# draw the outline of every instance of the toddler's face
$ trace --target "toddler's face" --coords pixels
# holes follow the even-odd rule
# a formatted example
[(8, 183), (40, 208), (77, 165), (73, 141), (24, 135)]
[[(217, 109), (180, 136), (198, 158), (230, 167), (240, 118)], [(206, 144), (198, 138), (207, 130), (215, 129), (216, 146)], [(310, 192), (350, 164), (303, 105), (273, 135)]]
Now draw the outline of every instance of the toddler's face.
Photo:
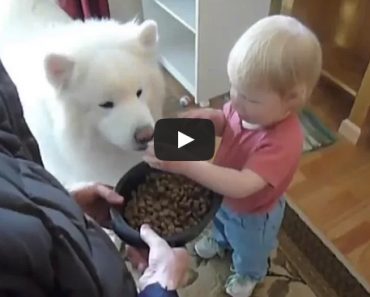
[(278, 93), (273, 91), (261, 89), (250, 89), (247, 91), (242, 91), (232, 85), (230, 92), (230, 96), (232, 104), (241, 119), (249, 123), (264, 126), (268, 126), (277, 122), (283, 119), (288, 115), (289, 111), (288, 105)]

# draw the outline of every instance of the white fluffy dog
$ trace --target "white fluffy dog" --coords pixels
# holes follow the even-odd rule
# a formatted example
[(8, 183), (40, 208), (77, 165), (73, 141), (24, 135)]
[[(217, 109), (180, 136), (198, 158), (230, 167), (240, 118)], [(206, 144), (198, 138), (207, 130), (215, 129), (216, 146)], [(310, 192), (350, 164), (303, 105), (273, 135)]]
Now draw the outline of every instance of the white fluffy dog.
[(161, 117), (164, 94), (164, 80), (157, 61), (156, 53), (158, 38), (156, 22), (146, 21), (140, 25), (134, 22), (123, 24), (110, 20), (80, 22), (71, 20), (52, 0), (3, 0), (0, 16), (0, 57), (17, 87), (23, 105), (26, 120), (39, 143), (45, 167), (65, 184), (87, 181), (96, 181), (114, 185), (117, 181), (128, 169), (141, 160), (142, 151), (151, 135), (155, 120)]

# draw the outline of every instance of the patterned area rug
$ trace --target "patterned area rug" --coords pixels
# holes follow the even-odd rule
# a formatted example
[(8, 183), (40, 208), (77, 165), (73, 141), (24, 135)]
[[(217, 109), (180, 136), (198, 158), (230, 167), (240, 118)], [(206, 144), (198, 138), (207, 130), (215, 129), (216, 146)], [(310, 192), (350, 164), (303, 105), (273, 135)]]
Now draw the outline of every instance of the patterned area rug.
[(325, 126), (316, 116), (316, 115), (307, 109), (304, 109), (299, 116), (304, 130), (305, 136), (304, 146), (303, 150), (305, 153), (313, 151), (330, 145), (334, 143), (336, 139), (335, 135), (327, 128)]
[[(279, 237), (279, 248), (271, 255), (270, 268), (267, 276), (264, 280), (255, 290), (252, 297), (348, 297), (353, 295), (344, 294), (339, 296), (336, 293), (325, 279), (322, 274), (318, 272), (316, 268), (308, 257), (297, 247), (296, 242), (289, 237), (285, 229), (287, 225), (291, 225), (292, 219), (296, 218), (294, 216), (285, 221)], [(179, 290), (180, 297), (227, 297), (224, 288), (225, 281), (230, 274), (231, 259), (229, 254), (224, 259), (218, 258), (206, 261), (199, 258), (195, 255), (193, 247), (195, 243), (190, 243), (187, 247), (189, 253), (192, 257), (192, 273), (190, 273), (189, 284), (188, 286)], [(139, 276), (136, 271), (132, 268), (128, 261), (127, 264), (137, 282)], [(340, 271), (338, 267), (332, 263), (328, 264), (324, 260), (328, 257), (324, 257), (320, 259), (330, 267), (335, 267)], [(358, 290), (354, 290), (355, 296), (362, 297), (369, 296), (363, 294)], [(320, 250), (316, 244), (309, 240), (306, 244)], [(302, 222), (294, 221), (296, 226), (301, 226)], [(292, 217), (291, 211), (287, 212), (288, 217)], [(354, 289), (353, 282), (350, 288)]]
[[(263, 282), (254, 291), (253, 297), (318, 297), (306, 283), (294, 267), (288, 260), (282, 248), (279, 248), (272, 256), (268, 275)], [(193, 244), (189, 244), (188, 249), (193, 257), (193, 268), (198, 275), (195, 281), (189, 286), (180, 291), (180, 297), (187, 297), (199, 296), (206, 297), (224, 297), (229, 296), (225, 293), (224, 286), (226, 279), (230, 274), (230, 264), (231, 266), (230, 254), (223, 259), (217, 258), (207, 261), (199, 259), (193, 251)]]
[[(255, 290), (252, 297), (321, 297), (320, 295), (316, 295), (309, 285), (303, 279), (286, 256), (283, 249), (280, 248), (272, 254), (268, 276), (265, 279)], [(218, 258), (210, 260), (202, 260), (195, 255), (193, 251), (193, 246), (189, 244), (188, 248), (189, 252), (192, 256), (192, 266), (193, 272), (191, 276), (192, 280), (190, 285), (184, 288), (179, 290), (180, 297), (228, 297), (224, 289), (224, 284), (230, 273), (231, 260), (229, 255), (222, 259)], [(127, 264), (137, 282), (139, 276), (132, 268), (128, 261)], [(328, 295), (324, 297), (330, 297)]]

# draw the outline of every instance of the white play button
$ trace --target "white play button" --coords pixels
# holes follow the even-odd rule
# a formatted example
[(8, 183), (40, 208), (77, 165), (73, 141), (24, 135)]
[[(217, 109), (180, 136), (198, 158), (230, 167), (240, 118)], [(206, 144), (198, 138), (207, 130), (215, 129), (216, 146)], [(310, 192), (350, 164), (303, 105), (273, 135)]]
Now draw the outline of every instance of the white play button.
[(183, 133), (178, 131), (178, 148), (180, 148), (194, 141), (194, 139)]

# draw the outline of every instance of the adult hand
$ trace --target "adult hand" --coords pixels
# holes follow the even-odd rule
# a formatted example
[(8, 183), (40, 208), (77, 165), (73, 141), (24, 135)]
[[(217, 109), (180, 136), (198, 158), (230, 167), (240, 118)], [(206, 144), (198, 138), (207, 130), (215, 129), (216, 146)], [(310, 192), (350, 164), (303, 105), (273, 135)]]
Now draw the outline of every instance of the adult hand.
[(118, 194), (111, 188), (102, 184), (94, 183), (84, 184), (76, 185), (72, 188), (70, 188), (70, 192), (76, 201), (85, 213), (91, 217), (101, 225), (105, 227), (109, 227), (110, 223), (110, 219), (109, 210), (111, 206), (119, 206), (123, 204), (124, 198)]
[(187, 280), (188, 273), (190, 262), (190, 257), (184, 248), (171, 248), (164, 239), (160, 237), (147, 225), (143, 225), (140, 231), (140, 235), (149, 247), (149, 251), (147, 263), (145, 263), (145, 258), (148, 252), (140, 251), (130, 248), (128, 250), (128, 256), (133, 263), (134, 266), (141, 265), (142, 270), (146, 266), (147, 266), (139, 280), (139, 286), (140, 290), (144, 290), (148, 286), (152, 284), (159, 283), (164, 288), (168, 290), (174, 290), (182, 286)]
[(138, 249), (131, 246), (126, 246), (125, 253), (125, 257), (131, 264), (134, 269), (138, 271), (140, 275), (142, 275), (147, 267), (148, 267), (149, 249)]

